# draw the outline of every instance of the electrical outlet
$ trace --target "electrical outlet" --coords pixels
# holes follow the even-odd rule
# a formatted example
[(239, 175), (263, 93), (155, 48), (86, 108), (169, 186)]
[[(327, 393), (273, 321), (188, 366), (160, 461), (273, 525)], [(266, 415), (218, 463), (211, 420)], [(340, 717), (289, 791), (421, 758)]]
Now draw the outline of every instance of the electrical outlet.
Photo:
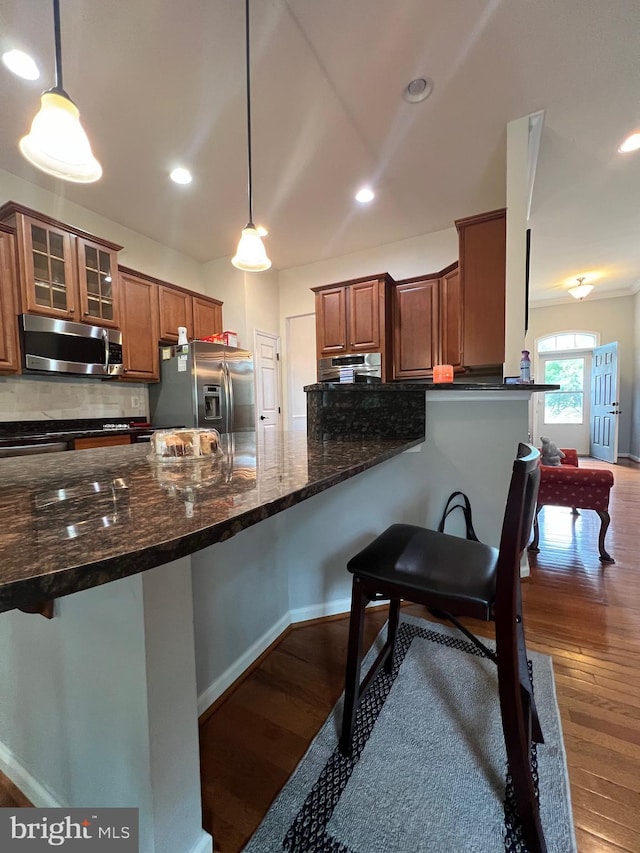
[(140, 401), (139, 397), (135, 396), (131, 396), (131, 404), (132, 408), (136, 409), (140, 406)]

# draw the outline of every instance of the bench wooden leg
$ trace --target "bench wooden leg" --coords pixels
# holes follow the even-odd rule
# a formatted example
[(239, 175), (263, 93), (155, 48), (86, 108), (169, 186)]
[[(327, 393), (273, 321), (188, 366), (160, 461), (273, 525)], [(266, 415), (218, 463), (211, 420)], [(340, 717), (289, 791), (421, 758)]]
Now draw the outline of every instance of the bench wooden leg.
[(598, 544), (601, 562), (606, 563), (615, 563), (615, 561), (605, 549), (605, 535), (610, 523), (610, 516), (608, 511), (604, 510), (596, 510), (597, 513), (601, 520), (601, 525), (599, 535)]

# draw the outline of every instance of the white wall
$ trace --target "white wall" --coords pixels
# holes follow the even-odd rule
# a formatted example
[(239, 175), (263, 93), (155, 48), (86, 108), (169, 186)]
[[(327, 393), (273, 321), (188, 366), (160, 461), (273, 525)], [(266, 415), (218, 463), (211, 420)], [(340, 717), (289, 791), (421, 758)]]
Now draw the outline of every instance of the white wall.
[(626, 296), (617, 298), (599, 299), (590, 299), (531, 309), (527, 345), (531, 352), (535, 352), (535, 340), (540, 337), (564, 331), (587, 331), (600, 333), (600, 343), (604, 344), (615, 341), (619, 342), (620, 400), (619, 453), (625, 456), (631, 452), (631, 430), (633, 405), (634, 365), (637, 361), (634, 304), (637, 297)]
[(518, 375), (521, 350), (524, 346), (525, 330), (526, 282), (526, 235), (528, 208), (529, 120), (527, 116), (508, 123), (507, 128), (507, 182), (506, 271), (505, 315), (505, 351), (504, 376)]
[(633, 298), (634, 328), (635, 342), (633, 364), (633, 377), (632, 381), (633, 387), (630, 450), (630, 455), (635, 461), (640, 462), (640, 289)]
[(100, 807), (132, 807), (140, 809), (140, 853), (211, 853), (211, 838), (202, 830), (191, 578), (189, 557), (167, 565), (56, 600), (53, 620), (14, 611), (0, 614), (0, 641), (4, 652), (0, 657), (0, 767), (37, 806)]
[(80, 206), (65, 199), (63, 195), (52, 193), (27, 182), (5, 171), (0, 169), (0, 205), (11, 200), (53, 217), (66, 224), (77, 227), (99, 237), (106, 239), (124, 247), (119, 254), (119, 263), (160, 279), (218, 298), (216, 294), (204, 289), (202, 275), (202, 264), (143, 235), (95, 213), (87, 207)]

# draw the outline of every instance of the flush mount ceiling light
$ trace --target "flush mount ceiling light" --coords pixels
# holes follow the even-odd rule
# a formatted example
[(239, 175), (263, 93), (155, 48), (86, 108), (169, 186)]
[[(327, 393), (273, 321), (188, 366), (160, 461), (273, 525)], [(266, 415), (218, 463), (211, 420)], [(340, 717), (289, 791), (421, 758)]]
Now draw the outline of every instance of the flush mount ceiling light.
[(192, 183), (192, 176), (189, 170), (183, 167), (176, 167), (171, 171), (170, 175), (170, 179), (175, 183), (182, 185), (186, 185)]
[(432, 78), (423, 77), (412, 80), (405, 88), (403, 94), (404, 100), (410, 103), (418, 103), (427, 99), (433, 91), (434, 85)]
[(28, 80), (37, 80), (40, 75), (39, 69), (32, 57), (20, 50), (15, 49), (5, 52), (2, 56), (2, 60), (5, 66), (13, 73), (22, 78)]
[(371, 189), (367, 187), (363, 187), (356, 193), (355, 198), (358, 202), (362, 204), (366, 204), (372, 201), (375, 197), (375, 195)]
[(629, 153), (640, 149), (640, 132), (634, 132), (625, 139), (617, 150), (621, 153)]
[(580, 283), (568, 291), (574, 298), (580, 301), (590, 294), (594, 287), (593, 285), (583, 284), (585, 280), (586, 276), (581, 276), (576, 279)]
[(32, 123), (30, 133), (19, 141), (20, 150), (27, 160), (46, 173), (70, 182), (87, 183), (96, 181), (102, 176), (102, 168), (93, 155), (89, 141), (80, 123), (78, 110), (63, 87), (62, 68), (59, 0), (53, 0), (55, 48), (55, 86), (41, 94), (41, 106)]
[(265, 271), (271, 267), (271, 262), (267, 255), (258, 230), (253, 222), (252, 179), (251, 111), (250, 86), (250, 45), (249, 22), (249, 0), (245, 0), (245, 33), (246, 55), (246, 92), (247, 126), (248, 178), (248, 193), (249, 221), (242, 231), (236, 254), (232, 259), (232, 265), (241, 270), (251, 272)]

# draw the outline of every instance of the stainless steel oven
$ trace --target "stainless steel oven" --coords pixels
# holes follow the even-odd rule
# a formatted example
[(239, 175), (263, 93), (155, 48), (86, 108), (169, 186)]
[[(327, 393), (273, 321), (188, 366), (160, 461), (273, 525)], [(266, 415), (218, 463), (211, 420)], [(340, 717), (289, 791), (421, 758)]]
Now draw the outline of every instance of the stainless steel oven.
[(322, 358), (318, 362), (318, 382), (381, 382), (381, 353), (359, 353)]

